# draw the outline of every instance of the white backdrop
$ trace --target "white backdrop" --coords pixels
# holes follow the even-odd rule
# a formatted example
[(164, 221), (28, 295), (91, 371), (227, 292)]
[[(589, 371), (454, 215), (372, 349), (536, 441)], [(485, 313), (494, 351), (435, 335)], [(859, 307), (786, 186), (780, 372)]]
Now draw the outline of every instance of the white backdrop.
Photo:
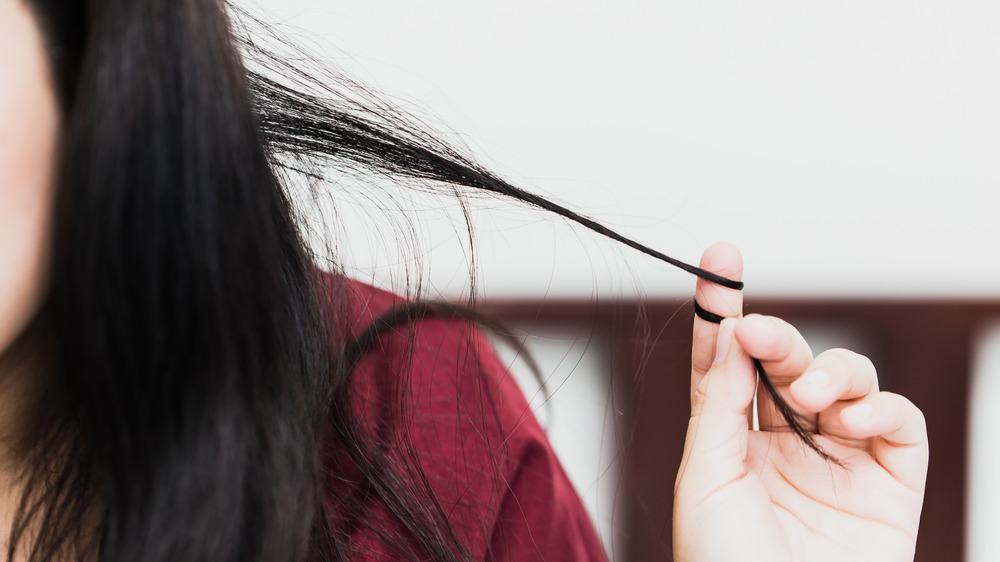
[[(902, 296), (1000, 297), (1000, 196), (1000, 3), (989, 0), (791, 2), (778, 0), (697, 2), (483, 0), (414, 1), (235, 0), (347, 72), (465, 144), (489, 166), (527, 189), (548, 195), (666, 253), (693, 263), (712, 241), (731, 240), (744, 250), (749, 293), (761, 295), (897, 297)], [(480, 288), (488, 297), (630, 295), (678, 297), (692, 294), (693, 278), (540, 214), (492, 201), (475, 209)], [(1000, 460), (995, 434), (1000, 340), (995, 329), (984, 333), (977, 352), (970, 489), (969, 560), (995, 560), (1000, 554), (1000, 495), (990, 481)], [(425, 237), (418, 246), (427, 292), (455, 297), (467, 294), (467, 261), (461, 226), (426, 211), (416, 218)], [(401, 290), (405, 274), (400, 257), (414, 247), (348, 209), (339, 227), (355, 236), (340, 246), (352, 273)], [(599, 434), (589, 450), (577, 436), (566, 441), (582, 460), (563, 458), (592, 509), (601, 502), (595, 479), (608, 465)], [(574, 376), (589, 397), (602, 384), (586, 361)], [(535, 352), (545, 361), (573, 354), (540, 341)], [(591, 396), (593, 420), (604, 420), (607, 404)], [(612, 512), (595, 514), (607, 538)], [(555, 428), (575, 427), (570, 416), (561, 422), (557, 403)]]
[[(1000, 181), (1000, 4), (989, 1), (713, 2), (402, 1), (240, 0), (297, 40), (305, 41), (356, 78), (392, 96), (469, 146), (487, 163), (519, 184), (567, 203), (663, 251), (694, 262), (706, 245), (721, 239), (737, 243), (745, 253), (750, 292), (786, 295), (1000, 295), (1000, 230), (994, 193)], [(493, 204), (478, 214), (481, 281), (489, 296), (613, 293), (667, 295), (690, 292), (692, 278), (533, 212), (504, 210)], [(427, 268), (435, 289), (461, 295), (464, 261), (453, 226), (431, 227)], [(377, 262), (376, 278), (387, 278), (393, 252), (372, 261), (367, 244), (348, 260), (365, 273)]]

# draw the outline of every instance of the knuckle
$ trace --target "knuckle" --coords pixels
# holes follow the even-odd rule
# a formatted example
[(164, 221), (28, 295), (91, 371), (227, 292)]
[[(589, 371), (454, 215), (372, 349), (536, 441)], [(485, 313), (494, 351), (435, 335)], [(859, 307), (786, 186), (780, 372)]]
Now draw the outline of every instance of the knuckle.
[(854, 351), (844, 348), (833, 348), (823, 352), (821, 355), (832, 361), (838, 361), (846, 364), (852, 362), (856, 356), (861, 356)]
[(835, 348), (826, 351), (819, 355), (813, 365), (817, 368), (825, 370), (847, 396), (856, 398), (878, 392), (879, 386), (877, 372), (873, 363), (868, 357), (850, 350), (841, 348)]
[(850, 367), (852, 362), (851, 357), (852, 351), (839, 348), (827, 350), (816, 357), (815, 363), (821, 366), (832, 375), (839, 375), (850, 371)]
[(848, 349), (840, 348), (835, 348), (823, 352), (817, 359), (822, 361), (827, 368), (845, 373), (857, 373), (874, 378), (877, 372), (873, 362), (866, 356)]
[(691, 407), (692, 409), (692, 416), (697, 415), (701, 410), (704, 404), (707, 394), (708, 378), (707, 376), (702, 378), (698, 385), (694, 389), (692, 395)]
[(906, 418), (906, 422), (915, 424), (920, 428), (924, 435), (926, 435), (926, 420), (924, 414), (921, 409), (910, 400), (904, 396), (895, 393), (883, 392), (882, 394), (888, 395), (895, 402), (898, 413)]
[(872, 376), (876, 376), (877, 370), (870, 358), (864, 355), (853, 352), (852, 351), (854, 360), (858, 363), (858, 369)]
[(692, 368), (694, 372), (700, 374), (706, 374), (713, 364), (712, 360), (706, 357), (692, 357)]

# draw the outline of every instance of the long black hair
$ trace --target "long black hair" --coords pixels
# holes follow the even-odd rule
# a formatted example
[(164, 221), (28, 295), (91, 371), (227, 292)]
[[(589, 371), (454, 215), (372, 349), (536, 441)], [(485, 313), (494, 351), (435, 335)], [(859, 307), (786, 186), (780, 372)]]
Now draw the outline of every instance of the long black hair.
[[(356, 429), (346, 390), (352, 368), (381, 330), (441, 309), (419, 303), (392, 313), (349, 342), (338, 334), (336, 276), (321, 275), (302, 236), (281, 170), (303, 171), (302, 164), (360, 169), (416, 181), (429, 181), (499, 194), (545, 209), (716, 283), (739, 289), (742, 285), (678, 261), (631, 240), (571, 210), (515, 187), (383, 105), (340, 103), (293, 85), (310, 78), (248, 39), (237, 41), (228, 9), (221, 0), (28, 0), (48, 41), (54, 83), (64, 114), (53, 219), (51, 292), (25, 338), (44, 367), (35, 422), (20, 446), (26, 460), (21, 501), (11, 536), (8, 558), (27, 544), (32, 562), (82, 554), (109, 561), (300, 561), (317, 552), (330, 561), (346, 558), (348, 547), (323, 509), (320, 449), (323, 428), (328, 426), (409, 536), (385, 537), (403, 556), (460, 561), (469, 557), (439, 504), (417, 500), (420, 483), (391, 468)], [(268, 69), (292, 79), (277, 81)], [(241, 53), (258, 64), (248, 68)]]
[[(89, 2), (36, 2), (53, 54), (54, 80), (65, 106), (53, 215), (51, 291), (39, 322), (52, 341), (46, 352), (57, 356), (47, 387), (59, 397), (32, 435), (26, 485), (9, 549), (11, 555), (27, 532), (33, 535), (32, 560), (51, 560), (67, 548), (99, 549), (102, 560), (286, 560), (304, 558), (316, 505), (318, 421), (330, 389), (333, 356), (313, 271), (292, 217), (290, 204), (275, 177), (223, 5), (211, 0), (96, 0)], [(81, 523), (92, 519), (97, 527), (81, 537)]]

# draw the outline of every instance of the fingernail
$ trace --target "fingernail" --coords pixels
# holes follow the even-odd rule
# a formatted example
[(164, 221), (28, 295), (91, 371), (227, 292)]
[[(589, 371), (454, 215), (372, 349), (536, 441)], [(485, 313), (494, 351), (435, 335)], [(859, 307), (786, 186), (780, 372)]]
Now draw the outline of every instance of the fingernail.
[(873, 409), (871, 405), (862, 403), (850, 406), (843, 410), (841, 416), (851, 420), (847, 423), (858, 424), (865, 422), (871, 417)]
[(798, 379), (799, 384), (803, 384), (818, 388), (824, 388), (829, 385), (830, 379), (829, 374), (822, 370), (808, 371)]
[(733, 321), (732, 319), (724, 319), (721, 323), (717, 339), (716, 348), (716, 355), (713, 364), (724, 360), (728, 354), (729, 349), (732, 337), (732, 333), (733, 329), (732, 325)]

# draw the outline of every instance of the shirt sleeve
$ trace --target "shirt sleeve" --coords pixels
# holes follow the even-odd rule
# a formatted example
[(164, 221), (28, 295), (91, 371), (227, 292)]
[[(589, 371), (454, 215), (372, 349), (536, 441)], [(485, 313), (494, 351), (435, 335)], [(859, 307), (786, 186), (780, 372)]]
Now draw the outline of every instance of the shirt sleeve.
[[(400, 448), (392, 453), (401, 464), (415, 462), (458, 536), (476, 560), (507, 561), (601, 561), (607, 558), (588, 515), (514, 378), (496, 356), (486, 339), (466, 322), (430, 318), (403, 329), (380, 343), (376, 353), (358, 368), (363, 413), (385, 408), (386, 389), (400, 390), (404, 398), (394, 430)], [(360, 532), (353, 540), (355, 553), (385, 552), (376, 535)], [(375, 519), (388, 519), (381, 506), (375, 506), (372, 514)], [(402, 372), (402, 380), (392, 379)]]

